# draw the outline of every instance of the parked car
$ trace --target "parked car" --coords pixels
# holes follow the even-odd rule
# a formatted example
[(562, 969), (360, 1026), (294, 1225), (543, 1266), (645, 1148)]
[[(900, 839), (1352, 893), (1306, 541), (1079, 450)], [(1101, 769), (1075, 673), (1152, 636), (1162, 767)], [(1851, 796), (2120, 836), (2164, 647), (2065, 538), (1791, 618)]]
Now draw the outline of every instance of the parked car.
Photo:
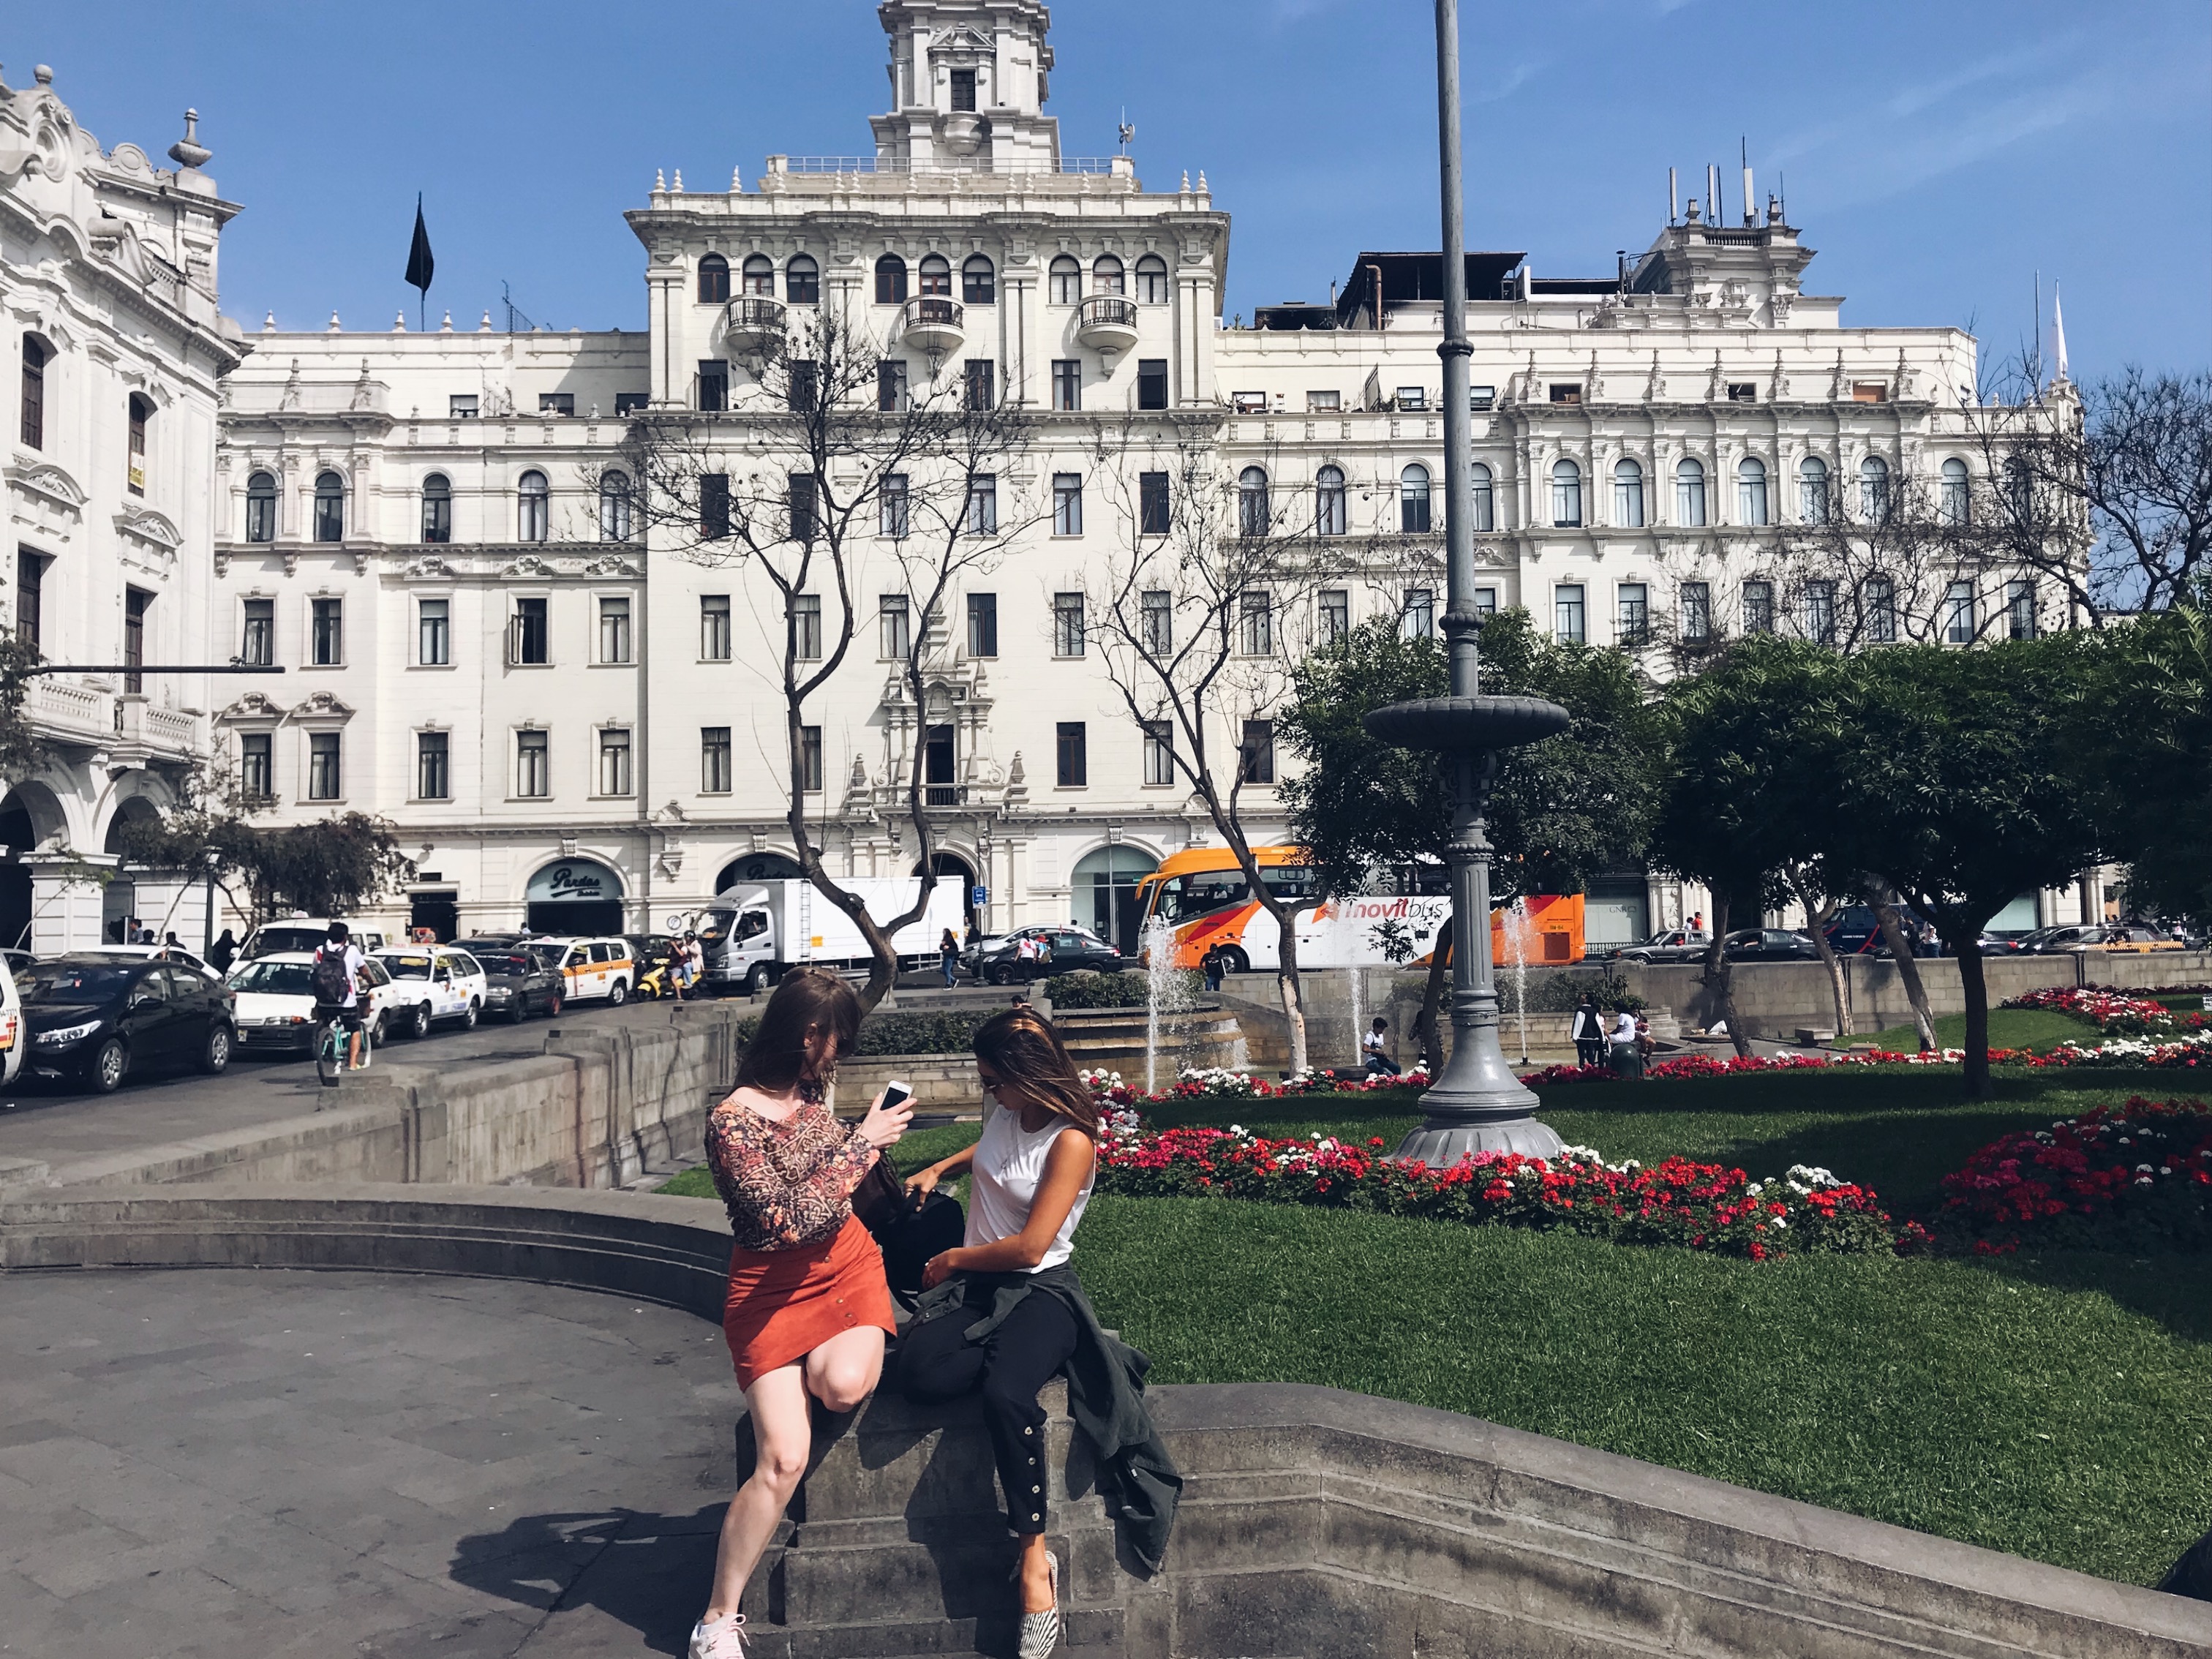
[(562, 1005), (565, 980), (556, 966), (543, 953), (522, 946), (471, 939), (459, 945), (475, 959), (486, 975), (485, 1013), (517, 1024), (534, 1012), (557, 1016)]
[(1622, 962), (1649, 963), (1676, 963), (1698, 961), (1711, 946), (1711, 938), (1703, 931), (1675, 927), (1658, 930), (1644, 940), (1622, 949), (1614, 959)]
[(21, 1072), (27, 1048), (19, 974), (28, 975), (29, 964), (18, 970), (10, 957), (28, 953), (9, 951), (0, 954), (0, 1086), (14, 1084)]
[(1817, 959), (1818, 951), (1811, 938), (1804, 933), (1775, 928), (1750, 928), (1733, 931), (1725, 937), (1723, 953), (1733, 962), (1805, 961)]
[[(313, 951), (285, 951), (240, 962), (233, 968), (227, 981), (234, 999), (238, 1040), (249, 1050), (271, 1049), (312, 1054), (316, 1036)], [(374, 1042), (381, 1044), (393, 1032), (426, 1029), (430, 993), (427, 981), (396, 981), (376, 956), (365, 957), (362, 974), (367, 983), (362, 1009), (362, 1019)]]
[[(1108, 972), (1121, 970), (1127, 964), (1117, 949), (1086, 928), (1070, 927), (1032, 927), (981, 941), (968, 956), (968, 969), (981, 983), (1006, 984), (1029, 976), (1040, 977), (1090, 969)], [(1043, 939), (1049, 952), (1048, 958), (1025, 964), (1019, 958), (1019, 944), (1024, 939)]]
[(1841, 908), (1824, 929), (1831, 950), (1841, 957), (1871, 951), (1881, 944), (1878, 919), (1871, 906), (1852, 905)]
[(2153, 927), (2140, 924), (2097, 924), (2043, 929), (2021, 941), (2020, 949), (2031, 954), (2058, 954), (2100, 950), (2135, 952), (2177, 951), (2185, 948), (2184, 944)]
[(225, 1071), (237, 1036), (229, 988), (185, 967), (153, 960), (120, 959), (102, 952), (61, 957), (36, 965), (21, 988), (21, 1006), (29, 1032), (27, 1066), (38, 1078), (73, 1079), (98, 1092), (112, 1092), (134, 1071), (183, 1064), (195, 1065), (212, 1076)]
[(224, 976), (197, 953), (180, 946), (104, 945), (73, 953), (82, 957), (102, 957), (118, 959), (143, 960), (165, 960), (181, 963), (204, 975), (215, 982), (221, 983)]
[[(313, 951), (326, 941), (332, 919), (297, 916), (263, 924), (250, 933), (240, 948), (240, 960), (282, 952)], [(382, 949), (389, 941), (380, 930), (359, 928), (349, 921), (349, 942), (367, 954)]]
[(564, 978), (563, 1000), (568, 1003), (602, 1000), (617, 1007), (629, 1000), (640, 969), (627, 940), (618, 936), (590, 939), (533, 938), (526, 947), (550, 957)]
[(37, 957), (28, 950), (10, 948), (0, 951), (0, 963), (3, 963), (10, 974), (20, 979), (35, 965)]
[(472, 1029), (489, 1002), (487, 975), (470, 952), (447, 945), (390, 946), (376, 953), (374, 957), (402, 988), (419, 982), (428, 985), (428, 1000), (413, 1005), (414, 1028), (405, 1033), (415, 1037), (426, 1035), (431, 1021), (456, 1020), (463, 1030)]

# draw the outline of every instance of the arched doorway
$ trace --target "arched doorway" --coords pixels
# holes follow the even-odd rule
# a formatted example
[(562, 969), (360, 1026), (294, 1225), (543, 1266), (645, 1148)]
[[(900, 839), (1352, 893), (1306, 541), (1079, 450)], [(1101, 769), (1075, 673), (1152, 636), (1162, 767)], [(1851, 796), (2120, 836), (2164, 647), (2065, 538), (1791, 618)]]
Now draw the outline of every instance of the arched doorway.
[(1075, 908), (1074, 920), (1085, 924), (1126, 956), (1133, 956), (1139, 949), (1137, 884), (1158, 867), (1158, 861), (1136, 848), (1112, 843), (1087, 854), (1073, 867), (1071, 902)]
[(570, 858), (545, 866), (531, 878), (526, 890), (526, 924), (532, 931), (562, 935), (620, 933), (623, 926), (623, 883), (617, 872), (592, 859)]
[(30, 808), (20, 792), (10, 792), (0, 803), (0, 842), (6, 848), (6, 862), (0, 865), (0, 946), (27, 948), (34, 903), (31, 872), (21, 860), (39, 844)]
[(744, 855), (726, 864), (715, 878), (714, 891), (719, 895), (738, 886), (803, 878), (804, 872), (796, 860), (781, 854), (762, 853)]
[[(137, 915), (137, 883), (119, 868), (118, 873), (108, 883), (102, 894), (102, 939), (108, 943), (128, 942), (125, 933), (133, 921), (144, 922)], [(129, 796), (119, 801), (104, 837), (103, 852), (120, 858), (127, 829), (133, 824), (159, 823), (160, 811), (154, 803), (142, 796)]]
[[(961, 892), (963, 917), (963, 934), (975, 924), (974, 890), (976, 882), (974, 867), (962, 856), (941, 851), (933, 856), (932, 863), (941, 885), (952, 884)], [(918, 877), (922, 873), (922, 866), (917, 862), (912, 872)]]

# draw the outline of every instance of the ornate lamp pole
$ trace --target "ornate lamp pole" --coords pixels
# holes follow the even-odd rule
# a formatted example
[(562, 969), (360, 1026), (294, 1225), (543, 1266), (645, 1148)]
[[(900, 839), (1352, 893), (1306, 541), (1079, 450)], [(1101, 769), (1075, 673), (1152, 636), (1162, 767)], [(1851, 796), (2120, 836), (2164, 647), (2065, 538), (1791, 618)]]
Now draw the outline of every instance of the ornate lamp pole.
[(1472, 609), (1474, 577), (1469, 398), (1471, 346), (1467, 335), (1457, 0), (1436, 0), (1443, 246), (1443, 386), (1446, 490), (1447, 607), (1443, 624), (1449, 651), (1451, 696), (1389, 706), (1369, 714), (1364, 724), (1373, 736), (1398, 746), (1437, 750), (1452, 757), (1455, 783), (1453, 833), (1449, 852), (1454, 904), (1450, 1057), (1422, 1099), (1425, 1120), (1399, 1147), (1396, 1158), (1443, 1168), (1476, 1152), (1510, 1152), (1548, 1158), (1561, 1149), (1559, 1136), (1533, 1116), (1538, 1100), (1510, 1071), (1501, 1050), (1490, 933), (1489, 854), (1482, 816), (1501, 749), (1539, 740), (1567, 726), (1567, 711), (1542, 699), (1480, 696), (1479, 617)]

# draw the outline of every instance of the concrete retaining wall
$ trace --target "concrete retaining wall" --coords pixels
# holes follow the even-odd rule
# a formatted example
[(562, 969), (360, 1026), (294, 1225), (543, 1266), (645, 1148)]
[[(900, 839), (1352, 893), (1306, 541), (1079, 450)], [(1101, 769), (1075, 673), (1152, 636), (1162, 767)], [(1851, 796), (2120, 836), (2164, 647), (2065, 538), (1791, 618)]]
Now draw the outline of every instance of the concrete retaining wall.
[[(1155, 1389), (1153, 1410), (1188, 1484), (1164, 1571), (1147, 1582), (1127, 1572), (1057, 1386), (1049, 1389), (1047, 1455), (1072, 1653), (1212, 1659), (1226, 1655), (1411, 1656), (1854, 1659), (2177, 1659), (2212, 1650), (2212, 1608), (1441, 1412), (1317, 1388), (1260, 1385)], [(49, 1193), (0, 1200), (0, 1268), (14, 1271), (131, 1267), (273, 1266), (513, 1276), (652, 1300), (717, 1317), (728, 1242), (717, 1206), (634, 1194), (350, 1186)], [(1011, 1648), (1009, 1559), (987, 1441), (972, 1401), (927, 1412), (884, 1396), (822, 1453), (747, 1601), (756, 1659), (934, 1654)]]

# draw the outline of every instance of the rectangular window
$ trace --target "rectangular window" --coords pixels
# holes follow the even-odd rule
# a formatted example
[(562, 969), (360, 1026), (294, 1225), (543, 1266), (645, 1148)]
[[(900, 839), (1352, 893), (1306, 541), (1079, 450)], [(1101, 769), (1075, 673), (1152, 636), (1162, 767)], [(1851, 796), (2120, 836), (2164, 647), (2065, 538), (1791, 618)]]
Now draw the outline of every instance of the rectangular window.
[(1774, 595), (1772, 583), (1761, 580), (1745, 582), (1742, 592), (1743, 631), (1747, 635), (1772, 634), (1775, 627)]
[(341, 732), (320, 732), (309, 733), (308, 797), (311, 800), (334, 801), (342, 799)]
[(1559, 642), (1581, 644), (1585, 641), (1585, 589), (1581, 584), (1556, 586), (1554, 591), (1555, 618), (1555, 636)]
[(46, 366), (52, 356), (43, 343), (27, 335), (22, 339), (22, 363), (20, 438), (22, 444), (33, 449), (43, 448), (43, 423)]
[(1639, 647), (1650, 643), (1650, 625), (1647, 585), (1640, 583), (1623, 583), (1617, 587), (1617, 633), (1620, 644), (1626, 647)]
[(1580, 383), (1551, 383), (1548, 386), (1548, 401), (1553, 404), (1573, 405), (1582, 403), (1583, 388)]
[(441, 599), (425, 599), (418, 601), (418, 665), (436, 666), (449, 665), (451, 659), (450, 600)]
[(128, 447), (126, 486), (131, 494), (143, 495), (146, 478), (147, 433), (150, 406), (145, 399), (135, 395), (128, 402)]
[(890, 474), (884, 477), (879, 502), (879, 532), (884, 537), (895, 539), (905, 539), (910, 532), (910, 497), (908, 475)]
[(1887, 387), (1886, 382), (1854, 382), (1851, 387), (1851, 401), (1857, 403), (1877, 404), (1887, 401)]
[(732, 611), (730, 595), (705, 595), (701, 600), (700, 656), (703, 661), (727, 661), (732, 659)]
[(1239, 780), (1241, 783), (1271, 786), (1276, 781), (1273, 721), (1267, 720), (1248, 720), (1243, 722), (1239, 752)]
[(1249, 657), (1273, 656), (1274, 647), (1273, 623), (1272, 594), (1265, 589), (1244, 590), (1239, 599), (1239, 647), (1241, 654)]
[(997, 479), (994, 474), (979, 473), (971, 475), (963, 526), (965, 533), (973, 536), (994, 536), (998, 532)]
[(1491, 586), (1480, 586), (1473, 590), (1474, 611), (1479, 617), (1495, 617), (1498, 610), (1498, 589)]
[(877, 406), (879, 412), (902, 412), (908, 408), (908, 366), (902, 360), (883, 360), (878, 362), (877, 371)]
[(805, 726), (800, 728), (799, 750), (799, 766), (803, 792), (807, 793), (821, 793), (823, 787), (823, 728), (818, 726)]
[(967, 653), (972, 658), (996, 658), (998, 654), (998, 608), (995, 593), (969, 593), (966, 599), (967, 630)]
[(1482, 412), (1492, 409), (1494, 405), (1496, 398), (1495, 385), (1470, 386), (1470, 412)]
[(549, 599), (543, 597), (517, 599), (515, 611), (510, 621), (509, 663), (520, 665), (542, 665), (550, 662), (550, 637)]
[(1140, 410), (1165, 410), (1168, 407), (1168, 360), (1139, 360), (1137, 385), (1138, 400), (1137, 407)]
[(1054, 596), (1054, 654), (1060, 658), (1076, 658), (1085, 655), (1085, 595), (1079, 592), (1060, 592)]
[(549, 733), (541, 730), (523, 730), (516, 734), (517, 769), (515, 794), (524, 799), (543, 799), (550, 797), (550, 772)]
[(787, 495), (789, 513), (789, 539), (803, 544), (811, 543), (817, 535), (816, 507), (816, 480), (811, 473), (790, 475), (787, 479)]
[(1151, 471), (1139, 474), (1139, 534), (1164, 536), (1170, 532), (1171, 518), (1169, 473), (1164, 471)]
[(1419, 386), (1402, 386), (1396, 389), (1395, 405), (1401, 412), (1423, 412), (1425, 409), (1425, 389)]
[(728, 793), (732, 789), (732, 729), (726, 726), (702, 728), (702, 792), (707, 793)]
[(1976, 610), (1974, 586), (1969, 580), (1950, 583), (1946, 592), (1944, 631), (1945, 643), (1970, 644), (1976, 636)]
[(973, 68), (951, 70), (951, 110), (956, 112), (972, 112), (976, 111), (977, 82), (976, 71)]
[(1837, 638), (1835, 588), (1833, 581), (1823, 580), (1808, 581), (1804, 592), (1806, 636), (1814, 643), (1832, 647)]
[(1408, 640), (1434, 638), (1436, 631), (1434, 589), (1425, 586), (1403, 589), (1401, 611), (1401, 632), (1403, 636)]
[[(123, 632), (124, 663), (132, 671), (143, 666), (146, 659), (146, 620), (155, 595), (143, 590), (126, 587)], [(125, 674), (125, 692), (137, 693), (143, 691), (143, 676), (134, 672)]]
[(1871, 576), (1866, 581), (1862, 591), (1867, 639), (1871, 643), (1894, 643), (1897, 637), (1897, 623), (1893, 581), (1884, 576)]
[(449, 420), (471, 420), (478, 418), (480, 405), (478, 394), (451, 394), (449, 398)]
[(1082, 365), (1079, 360), (1053, 360), (1052, 366), (1053, 409), (1061, 411), (1079, 411), (1082, 407)]
[(1757, 384), (1751, 382), (1729, 382), (1727, 386), (1727, 399), (1733, 403), (1750, 404), (1757, 401)]
[(717, 540), (727, 538), (731, 532), (731, 492), (728, 475), (722, 473), (708, 473), (700, 477), (700, 513), (699, 532), (702, 540)]
[(574, 393), (567, 392), (543, 392), (538, 395), (538, 404), (539, 415), (562, 417), (574, 417), (575, 411)]
[(1306, 396), (1307, 412), (1310, 414), (1334, 414), (1341, 412), (1342, 404), (1340, 390), (1309, 391)]
[(1348, 589), (1327, 589), (1320, 592), (1318, 607), (1319, 635), (1318, 643), (1324, 647), (1338, 643), (1347, 638), (1350, 629), (1350, 604)]
[(240, 791), (245, 799), (251, 801), (266, 801), (273, 797), (273, 733), (242, 733), (240, 739)]
[(424, 800), (443, 800), (450, 799), (449, 753), (449, 734), (441, 732), (417, 732), (417, 757), (416, 798)]
[(1173, 604), (1171, 592), (1163, 590), (1147, 590), (1140, 594), (1139, 638), (1141, 649), (1156, 657), (1164, 657), (1173, 651)]
[(19, 641), (35, 648), (40, 642), (42, 629), (42, 575), (51, 559), (27, 548), (19, 547), (17, 558), (15, 629)]
[(795, 594), (789, 600), (793, 651), (797, 660), (811, 661), (821, 659), (823, 649), (822, 600), (818, 594)]
[(1710, 585), (1703, 581), (1687, 581), (1681, 584), (1679, 593), (1680, 635), (1685, 643), (1704, 644), (1713, 637)]
[(599, 602), (600, 662), (605, 665), (629, 665), (632, 660), (632, 621), (631, 601), (628, 596), (603, 596)]
[(2028, 640), (2037, 637), (2037, 620), (2034, 587), (2032, 581), (2021, 580), (2008, 582), (2007, 592), (2008, 636), (2014, 640)]
[(982, 412), (995, 409), (995, 365), (992, 360), (968, 360), (963, 366), (963, 398), (965, 409), (972, 412)]
[(650, 393), (643, 392), (619, 392), (615, 395), (614, 410), (617, 417), (631, 415), (643, 410), (650, 405)]
[(599, 793), (604, 796), (627, 796), (632, 793), (632, 750), (630, 732), (624, 728), (602, 729), (599, 735)]
[(1074, 473), (1055, 473), (1053, 481), (1053, 534), (1061, 536), (1078, 536), (1083, 532), (1083, 497), (1081, 476)]
[(718, 359), (700, 361), (697, 367), (697, 408), (703, 412), (726, 412), (728, 408), (728, 366), (725, 361)]
[(1149, 720), (1143, 723), (1143, 783), (1149, 787), (1172, 786), (1176, 781), (1174, 727), (1170, 720)]
[(311, 663), (315, 665), (341, 665), (343, 661), (343, 599), (334, 598), (320, 598), (311, 600)]
[(1261, 415), (1267, 412), (1268, 402), (1267, 393), (1261, 392), (1238, 392), (1231, 394), (1231, 406), (1234, 413), (1247, 415)]
[(1086, 726), (1084, 722), (1058, 722), (1056, 728), (1056, 781), (1059, 787), (1087, 787), (1087, 748)]
[(818, 365), (811, 360), (789, 363), (787, 397), (787, 405), (792, 411), (805, 414), (815, 413), (818, 402)]
[(911, 620), (908, 598), (905, 595), (881, 595), (879, 599), (879, 658), (888, 660), (903, 660), (909, 655), (911, 646)]
[[(242, 602), (243, 633), (240, 659), (242, 666), (267, 666), (274, 665), (274, 599), (249, 598)], [(19, 592), (19, 617), (25, 612)]]

